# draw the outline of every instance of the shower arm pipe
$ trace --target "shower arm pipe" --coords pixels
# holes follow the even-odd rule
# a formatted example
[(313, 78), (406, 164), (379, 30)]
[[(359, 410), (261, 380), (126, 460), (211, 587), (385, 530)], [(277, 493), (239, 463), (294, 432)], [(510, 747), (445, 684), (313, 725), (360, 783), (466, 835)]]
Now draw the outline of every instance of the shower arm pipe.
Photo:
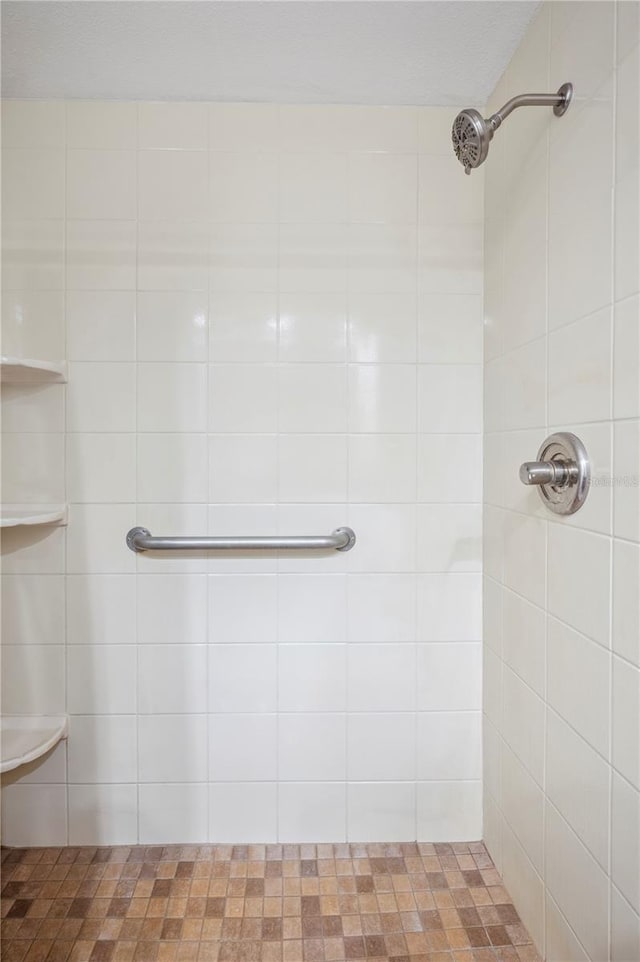
[(561, 115), (567, 108), (573, 92), (570, 84), (564, 84), (557, 93), (547, 94), (525, 94), (513, 97), (486, 121), (493, 131), (497, 130), (502, 123), (515, 109), (525, 106), (541, 106), (554, 107), (557, 114)]
[(277, 536), (152, 536), (148, 529), (141, 527), (134, 527), (127, 533), (126, 540), (127, 545), (133, 552), (141, 552), (149, 550), (193, 550), (197, 551), (208, 550), (333, 550), (348, 551), (354, 546), (356, 539), (354, 531), (348, 527), (337, 528), (329, 535)]

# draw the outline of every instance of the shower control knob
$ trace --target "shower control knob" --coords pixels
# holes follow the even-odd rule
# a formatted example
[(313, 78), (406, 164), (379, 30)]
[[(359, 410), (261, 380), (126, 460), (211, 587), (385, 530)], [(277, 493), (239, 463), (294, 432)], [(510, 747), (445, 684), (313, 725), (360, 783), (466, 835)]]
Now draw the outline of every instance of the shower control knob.
[(541, 499), (550, 510), (558, 514), (572, 514), (580, 508), (587, 496), (590, 484), (590, 465), (586, 450), (579, 438), (568, 432), (561, 432), (552, 435), (545, 440), (538, 453), (538, 461), (524, 462), (520, 467), (519, 476), (522, 483), (531, 486), (537, 486)]
[(566, 462), (558, 460), (559, 461), (544, 461), (526, 462), (521, 465), (519, 474), (521, 482), (527, 485), (543, 485), (547, 484), (560, 485), (567, 483), (571, 475), (572, 465)]

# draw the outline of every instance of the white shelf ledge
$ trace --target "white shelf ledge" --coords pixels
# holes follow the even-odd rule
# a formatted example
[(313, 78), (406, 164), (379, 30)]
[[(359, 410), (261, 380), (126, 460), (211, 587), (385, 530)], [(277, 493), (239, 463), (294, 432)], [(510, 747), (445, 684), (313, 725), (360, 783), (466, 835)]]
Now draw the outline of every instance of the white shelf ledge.
[(3, 504), (0, 510), (0, 527), (13, 527), (23, 525), (44, 525), (48, 524), (67, 525), (67, 505), (63, 504)]
[(0, 377), (3, 383), (62, 383), (67, 381), (67, 362), (59, 362), (47, 361), (31, 358), (21, 358), (9, 356), (0, 356)]
[(0, 717), (0, 737), (1, 749), (0, 772), (8, 772), (45, 754), (61, 740), (67, 738), (68, 728), (68, 720), (66, 715), (50, 716), (36, 716), (6, 715)]

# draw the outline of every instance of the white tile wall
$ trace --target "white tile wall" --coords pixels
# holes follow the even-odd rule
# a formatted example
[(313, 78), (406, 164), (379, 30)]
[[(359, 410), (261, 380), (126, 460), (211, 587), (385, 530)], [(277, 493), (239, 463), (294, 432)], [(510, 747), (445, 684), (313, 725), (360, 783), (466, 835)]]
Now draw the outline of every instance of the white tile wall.
[[(4, 117), (6, 335), (17, 351), (70, 360), (69, 386), (34, 395), (8, 388), (4, 425), (16, 456), (5, 460), (6, 483), (18, 490), (39, 463), (41, 484), (56, 482), (71, 503), (69, 529), (44, 536), (8, 536), (5, 695), (12, 710), (67, 710), (71, 715), (67, 775), (44, 764), (6, 787), (3, 832), (7, 843), (128, 843), (479, 838), (480, 802), (481, 335), (482, 174), (463, 179), (448, 144), (450, 111), (437, 108), (291, 107), (256, 105), (72, 103), (10, 103)], [(217, 558), (190, 554), (136, 558), (124, 545), (125, 532), (136, 522), (158, 533), (302, 533), (352, 524), (359, 538), (350, 554)], [(55, 474), (47, 449), (57, 444), (61, 466)], [(25, 818), (35, 805), (49, 820)], [(28, 469), (10, 470), (29, 451)]]
[[(637, 3), (552, 2), (542, 6), (491, 99), (490, 110), (522, 90), (573, 81), (577, 97), (561, 121), (544, 112), (521, 111), (500, 130), (487, 161), (485, 243), (485, 454), (485, 838), (520, 912), (545, 959), (555, 962), (593, 962), (636, 959), (640, 952), (637, 831), (638, 819), (640, 700), (639, 648), (640, 448), (637, 443), (640, 387), (638, 292), (640, 288), (638, 166), (640, 91), (640, 36)], [(582, 437), (593, 460), (594, 482), (585, 507), (572, 518), (555, 518), (517, 480), (519, 462), (531, 459), (547, 433), (567, 429)]]

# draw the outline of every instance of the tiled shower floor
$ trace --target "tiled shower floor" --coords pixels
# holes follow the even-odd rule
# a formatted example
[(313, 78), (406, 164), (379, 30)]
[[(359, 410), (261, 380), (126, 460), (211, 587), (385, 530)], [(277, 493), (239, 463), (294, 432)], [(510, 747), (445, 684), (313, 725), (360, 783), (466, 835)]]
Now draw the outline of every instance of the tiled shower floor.
[(356, 960), (408, 962), (538, 962), (538, 956), (482, 843), (456, 844), (283, 845), (9, 849), (2, 852), (2, 955), (4, 962), (220, 962), (338, 962)]

